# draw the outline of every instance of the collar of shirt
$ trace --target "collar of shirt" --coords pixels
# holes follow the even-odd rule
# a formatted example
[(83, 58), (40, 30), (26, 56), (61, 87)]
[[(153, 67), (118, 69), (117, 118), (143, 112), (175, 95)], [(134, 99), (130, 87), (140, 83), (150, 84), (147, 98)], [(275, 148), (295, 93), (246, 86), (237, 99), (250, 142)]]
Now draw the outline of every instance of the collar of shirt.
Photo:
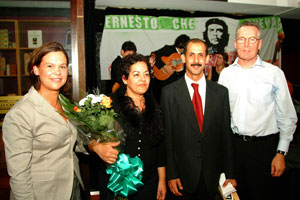
[[(261, 59), (259, 55), (257, 55), (257, 59), (255, 63), (254, 62), (253, 66), (249, 67), (252, 68), (257, 66), (261, 67), (264, 67)], [(239, 58), (237, 57), (234, 62), (234, 63), (231, 64), (235, 67), (239, 67), (242, 68), (242, 66), (238, 64), (238, 62)]]
[(194, 90), (191, 84), (194, 83), (199, 84), (198, 91), (201, 97), (203, 109), (203, 113), (204, 113), (205, 107), (206, 91), (206, 80), (204, 74), (203, 75), (200, 80), (199, 80), (196, 82), (192, 80), (185, 74), (185, 79), (190, 96), (191, 100), (192, 100), (194, 92)]
[(182, 54), (178, 49), (176, 46), (175, 48), (177, 52), (177, 53), (181, 55)]

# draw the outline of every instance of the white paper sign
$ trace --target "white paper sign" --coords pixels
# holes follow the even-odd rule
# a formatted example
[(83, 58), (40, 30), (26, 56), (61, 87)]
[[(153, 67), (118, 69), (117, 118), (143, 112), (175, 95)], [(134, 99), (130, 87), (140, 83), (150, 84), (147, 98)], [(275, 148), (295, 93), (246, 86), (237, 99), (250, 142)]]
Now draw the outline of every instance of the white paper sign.
[(42, 44), (42, 30), (28, 30), (28, 47), (31, 48), (36, 48), (41, 46)]

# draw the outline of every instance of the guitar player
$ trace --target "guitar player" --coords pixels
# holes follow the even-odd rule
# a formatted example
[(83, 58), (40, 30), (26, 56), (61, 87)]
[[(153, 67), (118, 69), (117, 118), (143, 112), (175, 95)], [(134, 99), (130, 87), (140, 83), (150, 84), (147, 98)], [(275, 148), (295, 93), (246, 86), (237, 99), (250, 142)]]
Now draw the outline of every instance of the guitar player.
[(121, 73), (121, 66), (122, 58), (123, 58), (128, 55), (135, 54), (137, 50), (135, 43), (131, 41), (126, 41), (122, 44), (121, 51), (121, 56), (117, 56), (111, 65), (111, 74), (112, 92), (114, 92), (120, 86), (122, 82)]
[(184, 69), (184, 65), (181, 60), (179, 55), (183, 53), (185, 42), (189, 41), (190, 37), (184, 34), (177, 37), (173, 45), (166, 45), (159, 49), (151, 53), (150, 62), (153, 67), (153, 71), (154, 77), (151, 83), (154, 95), (157, 101), (160, 102), (160, 96), (162, 87), (169, 84), (183, 76), (185, 71)]

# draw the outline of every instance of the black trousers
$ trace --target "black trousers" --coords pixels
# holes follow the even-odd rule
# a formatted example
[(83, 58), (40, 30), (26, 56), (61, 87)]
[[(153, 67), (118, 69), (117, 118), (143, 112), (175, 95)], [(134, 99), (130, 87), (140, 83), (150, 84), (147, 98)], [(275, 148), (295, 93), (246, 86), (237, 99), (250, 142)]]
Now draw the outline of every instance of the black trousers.
[(278, 143), (278, 134), (272, 134), (272, 135), (263, 137), (258, 139), (254, 139), (249, 141), (244, 141), (241, 137), (235, 136), (233, 142), (234, 146), (235, 158), (236, 175), (237, 183), (237, 192), (241, 200), (272, 200), (276, 199), (272, 194), (276, 194), (276, 190), (274, 187), (275, 178), (271, 177), (271, 164), (273, 159), (276, 154), (277, 147)]
[(217, 187), (216, 189), (216, 193), (214, 194), (210, 194), (208, 191), (207, 186), (203, 177), (203, 172), (201, 172), (200, 179), (197, 187), (195, 192), (194, 193), (190, 193), (183, 190), (182, 190), (179, 192), (183, 195), (179, 197), (172, 194), (169, 194), (167, 198), (167, 200), (216, 200), (217, 191)]

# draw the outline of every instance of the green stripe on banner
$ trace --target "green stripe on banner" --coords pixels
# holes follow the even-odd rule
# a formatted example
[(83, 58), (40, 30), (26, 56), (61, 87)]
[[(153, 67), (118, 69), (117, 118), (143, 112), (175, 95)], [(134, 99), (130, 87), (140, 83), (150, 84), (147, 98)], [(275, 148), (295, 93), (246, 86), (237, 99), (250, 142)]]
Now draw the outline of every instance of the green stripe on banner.
[(269, 17), (264, 17), (252, 18), (244, 19), (240, 20), (240, 23), (247, 20), (247, 21), (251, 21), (255, 22), (259, 24), (263, 30), (266, 29), (271, 29), (275, 28), (279, 31), (277, 32), (283, 32), (282, 28), (281, 19), (277, 16), (267, 16)]
[(151, 16), (131, 15), (107, 15), (105, 19), (105, 29), (122, 29), (149, 30), (195, 30), (195, 19), (193, 18), (169, 17), (155, 17)]

